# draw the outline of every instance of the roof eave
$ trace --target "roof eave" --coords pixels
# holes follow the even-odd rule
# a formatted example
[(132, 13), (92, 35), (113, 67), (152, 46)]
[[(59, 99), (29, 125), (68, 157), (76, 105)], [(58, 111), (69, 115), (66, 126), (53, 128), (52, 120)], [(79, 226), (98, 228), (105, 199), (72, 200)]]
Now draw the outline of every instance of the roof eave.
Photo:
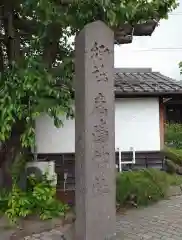
[(177, 92), (172, 91), (168, 92), (122, 92), (118, 93), (120, 92), (115, 91), (115, 98), (131, 97), (135, 97), (136, 95), (136, 97), (141, 96), (146, 97), (144, 96), (148, 97), (151, 96), (155, 97), (154, 96), (158, 97), (169, 96), (173, 96), (182, 95), (182, 90)]

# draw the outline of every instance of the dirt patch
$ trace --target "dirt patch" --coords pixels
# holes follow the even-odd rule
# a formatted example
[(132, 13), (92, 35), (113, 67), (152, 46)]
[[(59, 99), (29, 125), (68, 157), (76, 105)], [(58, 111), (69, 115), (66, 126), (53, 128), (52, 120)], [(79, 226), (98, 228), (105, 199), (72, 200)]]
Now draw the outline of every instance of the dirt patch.
[(60, 231), (60, 232), (64, 232), (67, 227), (74, 219), (70, 217), (70, 213), (69, 212), (69, 217), (66, 217), (66, 219), (60, 218), (52, 219), (44, 221), (42, 221), (37, 217), (30, 217), (19, 221), (17, 225), (16, 226), (12, 226), (4, 216), (0, 218), (0, 233), (1, 237), (0, 238), (4, 240), (18, 240), (27, 236), (30, 236), (35, 234), (39, 234), (43, 232), (47, 232), (53, 230), (51, 229), (56, 229)]

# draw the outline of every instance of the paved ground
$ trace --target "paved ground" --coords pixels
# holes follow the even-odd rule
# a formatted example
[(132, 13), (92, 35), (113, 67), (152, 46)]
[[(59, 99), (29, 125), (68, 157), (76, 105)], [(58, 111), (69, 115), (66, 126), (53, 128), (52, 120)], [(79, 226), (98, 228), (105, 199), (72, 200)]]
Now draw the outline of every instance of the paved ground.
[[(169, 200), (162, 201), (154, 205), (147, 208), (141, 209), (131, 210), (121, 216), (117, 216), (117, 231), (123, 231), (123, 240), (137, 240), (141, 239), (146, 240), (182, 240), (182, 196), (177, 196), (179, 197), (174, 197)], [(38, 234), (33, 237), (29, 237), (23, 238), (29, 240), (62, 240), (60, 231), (56, 230), (52, 230), (51, 232), (42, 233), (42, 235)]]
[(174, 197), (169, 200), (162, 201), (154, 205), (144, 209), (136, 210), (132, 210), (126, 213), (126, 215), (118, 217), (117, 226), (117, 230), (122, 230), (124, 233), (124, 240), (137, 240), (141, 239), (146, 240), (182, 240), (182, 196), (177, 196), (179, 197)]

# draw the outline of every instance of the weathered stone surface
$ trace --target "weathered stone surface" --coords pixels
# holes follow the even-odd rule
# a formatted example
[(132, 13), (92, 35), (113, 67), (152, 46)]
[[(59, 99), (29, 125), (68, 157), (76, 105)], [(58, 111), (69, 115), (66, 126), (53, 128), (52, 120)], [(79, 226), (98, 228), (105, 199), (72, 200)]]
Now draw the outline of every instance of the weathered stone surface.
[(85, 27), (76, 38), (76, 60), (75, 103), (76, 109), (75, 122), (75, 143), (76, 165), (76, 231), (75, 240), (104, 240), (115, 232), (115, 148), (114, 105), (114, 34), (105, 24), (100, 21), (95, 22), (87, 25)]

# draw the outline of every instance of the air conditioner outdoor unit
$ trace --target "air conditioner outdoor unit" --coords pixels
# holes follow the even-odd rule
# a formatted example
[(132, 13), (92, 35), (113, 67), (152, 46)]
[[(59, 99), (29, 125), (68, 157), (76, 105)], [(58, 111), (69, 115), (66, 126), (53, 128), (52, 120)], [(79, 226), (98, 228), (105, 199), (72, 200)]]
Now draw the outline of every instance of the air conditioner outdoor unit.
[(47, 174), (48, 179), (53, 181), (52, 182), (53, 186), (56, 186), (57, 182), (57, 174), (55, 172), (55, 162), (53, 161), (36, 161), (31, 162), (28, 162), (26, 166), (27, 177), (28, 176), (32, 175), (30, 174), (35, 174), (35, 176), (39, 177), (44, 174)]

